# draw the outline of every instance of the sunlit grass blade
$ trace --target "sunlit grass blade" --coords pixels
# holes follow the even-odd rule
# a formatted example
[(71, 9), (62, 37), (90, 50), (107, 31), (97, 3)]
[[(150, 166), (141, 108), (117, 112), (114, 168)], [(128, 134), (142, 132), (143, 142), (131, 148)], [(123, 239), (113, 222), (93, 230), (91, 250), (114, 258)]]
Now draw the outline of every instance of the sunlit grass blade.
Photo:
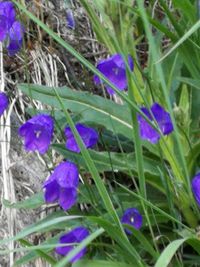
[[(199, 29), (200, 25), (200, 21), (198, 21), (183, 35), (173, 47), (168, 50), (168, 52), (157, 61), (154, 63), (156, 64), (160, 63), (162, 61), (167, 57), (173, 52), (181, 45), (195, 32)], [(196, 46), (199, 50), (200, 48), (199, 46)]]
[(58, 223), (70, 220), (72, 220), (77, 219), (82, 217), (80, 216), (64, 216), (59, 218), (57, 218), (51, 219), (53, 220), (48, 220), (47, 222), (43, 222), (39, 224), (34, 225), (34, 224), (29, 226), (17, 234), (13, 237), (5, 238), (7, 239), (0, 240), (0, 245), (6, 244), (7, 243), (11, 241), (16, 241), (20, 239), (22, 239), (27, 236), (33, 233), (38, 232), (51, 226), (54, 225), (58, 224)]
[[(182, 245), (186, 242), (193, 239), (196, 240), (195, 238), (189, 237), (187, 238), (186, 238), (175, 240), (170, 243), (169, 244), (164, 250), (161, 254), (158, 260), (155, 265), (155, 267), (167, 267), (169, 264), (171, 260), (176, 253), (177, 251), (180, 247)], [(200, 246), (200, 241), (199, 244)]]

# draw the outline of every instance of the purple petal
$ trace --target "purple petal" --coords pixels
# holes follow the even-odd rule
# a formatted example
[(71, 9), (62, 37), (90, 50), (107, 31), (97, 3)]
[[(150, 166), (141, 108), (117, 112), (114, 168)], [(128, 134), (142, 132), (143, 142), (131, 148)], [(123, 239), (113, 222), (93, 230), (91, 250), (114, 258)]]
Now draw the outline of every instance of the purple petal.
[(38, 151), (42, 154), (43, 154), (48, 150), (52, 137), (53, 133), (54, 123), (52, 117), (48, 115), (44, 114), (40, 114), (33, 117), (25, 123), (19, 128), (19, 135), (24, 138), (25, 148), (28, 151)]
[(11, 56), (15, 55), (21, 48), (23, 43), (23, 39), (24, 29), (23, 25), (18, 21), (15, 21), (9, 31), (9, 43), (7, 47), (8, 53)]
[(18, 53), (22, 46), (23, 42), (22, 40), (18, 41), (20, 40), (11, 40), (10, 39), (9, 44), (7, 47), (8, 54), (9, 56), (13, 56), (17, 53)]
[[(59, 247), (58, 247), (54, 250), (59, 254), (63, 255), (64, 256), (68, 254), (69, 252), (75, 248), (76, 243), (80, 243), (82, 241), (88, 236), (89, 236), (89, 231), (84, 227), (79, 227), (75, 228), (69, 232), (61, 236), (59, 242), (61, 244), (69, 244), (69, 246)], [(72, 258), (71, 263), (75, 262), (81, 258), (82, 257), (83, 257), (86, 252), (86, 248), (84, 248), (76, 255)]]
[[(98, 140), (98, 134), (93, 128), (87, 127), (81, 124), (76, 124), (76, 128), (83, 141), (84, 145), (85, 143), (86, 148), (91, 148), (96, 145), (96, 144)], [(66, 127), (65, 130), (65, 135), (67, 140), (66, 143), (66, 148), (74, 152), (79, 153), (80, 153), (80, 149), (78, 145), (70, 128), (71, 127)]]
[(77, 192), (75, 188), (60, 188), (59, 200), (59, 204), (65, 211), (71, 208), (76, 202), (77, 196)]
[(6, 37), (8, 32), (7, 27), (7, 22), (8, 24), (7, 19), (5, 16), (0, 15), (0, 40), (1, 42), (5, 40)]
[(198, 205), (200, 206), (200, 173), (199, 173), (193, 178), (192, 183), (192, 190), (195, 198)]
[(163, 109), (158, 103), (154, 103), (151, 108), (151, 110), (158, 124), (160, 129), (164, 135), (167, 135), (173, 131), (173, 125), (170, 116), (170, 114)]
[(94, 75), (93, 79), (95, 84), (98, 85), (102, 83), (100, 79), (97, 75)]
[(38, 151), (42, 154), (44, 154), (48, 149), (51, 139), (51, 137), (49, 133), (45, 128), (40, 125), (32, 124), (28, 122), (25, 125), (21, 126), (20, 130), (20, 134), (22, 137), (23, 135), (25, 139), (24, 146), (25, 144), (25, 149), (28, 151)]
[[(157, 143), (160, 138), (160, 136), (158, 132), (140, 115), (138, 115), (138, 119), (140, 130), (140, 137), (145, 140), (147, 140), (152, 143)], [(141, 108), (141, 110), (150, 120), (151, 118), (151, 116), (147, 108)]]
[(59, 186), (56, 181), (54, 181), (44, 186), (44, 194), (45, 202), (50, 203), (52, 203), (58, 200), (59, 198), (60, 190)]
[(7, 95), (3, 92), (0, 92), (0, 117), (2, 115), (8, 106), (9, 103)]
[[(142, 216), (136, 208), (128, 208), (124, 213), (121, 219), (121, 222), (125, 224), (128, 224), (132, 226), (137, 229), (140, 229), (142, 226), (143, 219)], [(132, 233), (129, 229), (125, 229), (125, 230), (127, 234), (132, 234)]]
[(67, 11), (66, 17), (67, 21), (67, 27), (71, 29), (75, 29), (75, 22), (72, 10), (70, 9), (68, 10)]
[(44, 187), (49, 184), (53, 182), (54, 181), (56, 181), (57, 184), (56, 178), (53, 172), (48, 178), (44, 181), (43, 186)]
[(132, 58), (131, 55), (128, 55), (128, 63), (131, 71), (135, 70), (134, 69), (134, 63)]
[(59, 246), (55, 248), (56, 253), (57, 253), (63, 256), (67, 255), (72, 249), (73, 251), (74, 246), (72, 245), (67, 245), (69, 246), (65, 245), (67, 246), (61, 246), (63, 247), (60, 246), (59, 248)]
[(78, 227), (73, 230), (73, 234), (75, 235), (78, 242), (80, 242), (84, 240), (89, 234), (89, 232), (85, 227), (79, 226), (81, 227)]
[[(167, 135), (173, 131), (173, 125), (170, 116), (170, 114), (163, 109), (158, 103), (154, 103), (151, 108), (151, 111), (154, 117), (154, 120), (149, 111), (147, 108), (141, 108), (141, 111), (153, 122), (154, 122), (155, 119), (160, 129), (164, 135)], [(157, 143), (160, 138), (160, 134), (140, 115), (138, 115), (138, 120), (140, 128), (140, 135), (142, 139), (145, 139), (151, 142), (152, 143)]]
[(59, 164), (55, 169), (53, 174), (59, 185), (64, 188), (75, 187), (77, 187), (79, 182), (79, 175), (77, 165), (69, 161), (67, 161)]
[(6, 30), (10, 30), (9, 29), (14, 22), (16, 17), (16, 15), (13, 3), (9, 1), (5, 1), (0, 3), (0, 16), (4, 16), (7, 20), (7, 26)]

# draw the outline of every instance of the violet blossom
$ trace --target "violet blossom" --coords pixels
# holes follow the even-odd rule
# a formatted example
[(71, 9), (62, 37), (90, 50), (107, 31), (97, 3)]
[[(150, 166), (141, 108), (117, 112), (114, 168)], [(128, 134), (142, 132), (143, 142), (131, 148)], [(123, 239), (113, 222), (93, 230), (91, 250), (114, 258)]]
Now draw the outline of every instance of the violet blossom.
[(12, 2), (8, 1), (5, 1), (0, 3), (0, 42), (6, 41), (7, 45), (8, 54), (11, 56), (14, 55), (21, 49), (23, 40), (24, 28), (22, 24), (17, 20), (16, 19), (16, 15), (14, 6)]
[[(98, 134), (95, 129), (86, 126), (82, 124), (79, 123), (75, 125), (76, 129), (81, 137), (86, 147), (87, 148), (91, 148), (96, 145), (96, 144), (98, 140)], [(71, 131), (70, 127), (66, 127), (65, 129), (66, 143), (66, 148), (74, 152), (79, 153), (80, 153), (80, 149), (76, 141), (72, 131)]]
[[(82, 242), (85, 238), (89, 236), (89, 232), (87, 229), (87, 228), (80, 226), (81, 227), (77, 227), (67, 233), (62, 235), (59, 240), (59, 244), (70, 244), (65, 246), (60, 246), (56, 247), (55, 251), (59, 254), (65, 256), (70, 252), (76, 247), (78, 243)], [(70, 262), (73, 263), (75, 262), (84, 256), (86, 252), (86, 248), (84, 248), (72, 258)]]
[(61, 207), (65, 210), (67, 210), (71, 208), (76, 202), (77, 196), (77, 190), (79, 181), (79, 177), (78, 168), (73, 162), (67, 161), (63, 161), (65, 162), (60, 163), (54, 170), (53, 172), (44, 183), (43, 185), (45, 202), (47, 203), (51, 203), (58, 202)]
[[(152, 122), (156, 121), (163, 135), (167, 135), (171, 133), (173, 130), (173, 125), (170, 116), (170, 114), (164, 110), (164, 108), (157, 103), (154, 103), (151, 107), (152, 116), (149, 111), (146, 107), (142, 107), (141, 110)], [(140, 130), (140, 135), (142, 139), (150, 141), (152, 143), (157, 143), (160, 138), (160, 136), (159, 132), (155, 129), (140, 115), (138, 115), (138, 119)], [(154, 121), (153, 119), (154, 116)]]
[(53, 119), (50, 115), (44, 114), (40, 114), (35, 116), (30, 119), (19, 128), (19, 134), (24, 140), (25, 149), (28, 151), (39, 151), (39, 153), (44, 154), (48, 149), (53, 135), (54, 123)]
[[(128, 84), (126, 74), (126, 65), (124, 60), (121, 54), (114, 54), (114, 55), (106, 59), (101, 60), (97, 65), (97, 69), (116, 87), (121, 91), (126, 89)], [(132, 58), (129, 54), (128, 56), (128, 64), (130, 68), (131, 71), (133, 71), (134, 66)], [(103, 82), (96, 74), (94, 77), (94, 81), (96, 85), (103, 83)], [(110, 86), (106, 85), (105, 85), (107, 92), (111, 95), (115, 94), (115, 92)]]
[[(143, 220), (142, 216), (139, 211), (135, 208), (128, 208), (124, 213), (121, 219), (121, 221), (123, 224), (127, 224), (132, 226), (136, 229), (140, 229), (142, 226)], [(125, 228), (126, 233), (128, 234), (132, 234), (132, 233), (129, 229)]]

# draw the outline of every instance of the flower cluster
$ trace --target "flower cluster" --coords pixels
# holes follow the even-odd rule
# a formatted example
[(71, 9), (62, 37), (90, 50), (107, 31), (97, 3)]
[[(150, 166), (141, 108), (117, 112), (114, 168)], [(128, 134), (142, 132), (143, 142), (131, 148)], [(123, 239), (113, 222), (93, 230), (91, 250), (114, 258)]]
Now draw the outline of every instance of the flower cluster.
[[(43, 184), (45, 203), (51, 203), (58, 202), (63, 210), (68, 210), (76, 203), (79, 180), (79, 174), (77, 165), (70, 161), (63, 161), (56, 167), (52, 173)], [(48, 150), (53, 136), (54, 124), (53, 118), (49, 115), (45, 114), (39, 114), (30, 119), (19, 128), (19, 135), (24, 138), (24, 143), (26, 151), (37, 151), (43, 155)], [(98, 133), (94, 129), (78, 123), (75, 126), (86, 148), (91, 148), (95, 146), (98, 140)], [(90, 234), (87, 229), (83, 227), (79, 227), (60, 237), (60, 243), (79, 243)], [(80, 153), (80, 149), (72, 132), (69, 126), (65, 128), (66, 144), (66, 148), (76, 153)], [(74, 244), (69, 246), (57, 247), (56, 252), (62, 255), (66, 255), (74, 248)], [(71, 260), (74, 262), (85, 254), (86, 250), (85, 248), (80, 252)]]
[[(45, 203), (51, 203), (58, 202), (61, 208), (66, 211), (73, 207), (76, 204), (79, 181), (79, 175), (78, 166), (70, 161), (66, 160), (57, 165), (54, 170), (46, 180), (43, 185)], [(28, 151), (37, 151), (42, 154), (46, 153), (53, 137), (54, 125), (54, 120), (50, 115), (44, 114), (39, 114), (30, 119), (19, 128), (19, 134), (24, 140), (25, 149)], [(126, 66), (123, 58), (119, 53), (109, 58), (100, 62), (97, 67), (99, 71), (103, 73), (119, 90), (123, 90), (127, 87)], [(75, 228), (61, 236), (59, 240), (59, 245), (68, 244), (65, 246), (58, 246), (56, 249), (57, 254), (66, 255), (74, 248), (75, 244), (79, 243), (89, 235), (89, 231), (84, 227), (80, 226)], [(163, 134), (166, 135), (173, 131), (173, 127), (169, 113), (164, 110), (157, 102), (152, 105), (150, 112), (146, 107), (141, 108), (142, 112), (153, 122), (155, 120)], [(96, 130), (80, 123), (76, 123), (75, 127), (86, 148), (92, 148), (97, 144), (99, 136)], [(156, 143), (160, 137), (159, 133), (140, 115), (138, 115), (138, 120), (140, 128), (140, 135), (142, 139), (146, 139), (152, 143)], [(128, 208), (124, 213), (121, 219), (121, 223), (132, 226), (136, 229), (140, 229), (142, 227), (143, 219), (139, 211), (135, 208)], [(70, 127), (68, 125), (64, 130), (66, 141), (65, 145), (67, 149), (75, 153), (80, 153), (80, 148)], [(70, 262), (74, 262), (81, 258), (86, 253), (86, 248), (83, 248)], [(133, 70), (133, 62), (131, 56), (128, 56), (128, 63), (131, 70)], [(114, 93), (111, 87), (105, 86), (110, 94)], [(97, 84), (102, 82), (96, 75), (94, 79)], [(133, 232), (125, 227), (125, 233), (130, 234)]]
[(7, 50), (9, 55), (12, 56), (14, 55), (21, 49), (23, 40), (24, 28), (22, 24), (17, 20), (16, 19), (16, 15), (13, 3), (9, 1), (5, 1), (0, 3), (0, 42), (6, 41), (7, 45)]

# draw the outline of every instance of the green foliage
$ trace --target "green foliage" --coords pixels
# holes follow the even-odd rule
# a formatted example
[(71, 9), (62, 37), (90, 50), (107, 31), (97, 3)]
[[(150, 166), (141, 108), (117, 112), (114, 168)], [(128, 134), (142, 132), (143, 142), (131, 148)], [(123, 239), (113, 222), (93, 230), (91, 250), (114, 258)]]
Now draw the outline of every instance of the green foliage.
[[(15, 236), (0, 241), (0, 246), (11, 241), (18, 241), (21, 246), (13, 251), (27, 251), (25, 255), (15, 263), (16, 267), (41, 257), (56, 267), (67, 266), (74, 255), (87, 245), (88, 253), (85, 259), (72, 264), (73, 267), (97, 267), (101, 266), (116, 267), (147, 266), (192, 266), (193, 260), (187, 265), (185, 253), (192, 259), (200, 256), (200, 242), (196, 232), (200, 215), (191, 190), (190, 181), (199, 168), (200, 146), (199, 138), (200, 126), (200, 89), (199, 71), (200, 63), (199, 48), (199, 32), (200, 22), (197, 18), (196, 1), (183, 1), (173, 0), (171, 7), (167, 1), (150, 1), (146, 7), (141, 0), (133, 1), (79, 0), (85, 10), (98, 40), (111, 54), (120, 53), (125, 56), (130, 53), (134, 58), (135, 68), (132, 74), (127, 65), (128, 94), (121, 92), (114, 86), (86, 59), (17, 1), (13, 0), (20, 10), (47, 33), (55, 41), (78, 59), (81, 64), (97, 75), (121, 97), (123, 104), (117, 104), (113, 101), (96, 95), (66, 87), (58, 88), (28, 84), (19, 84), (18, 89), (32, 99), (39, 101), (47, 106), (45, 112), (55, 115), (56, 125), (56, 136), (61, 144), (54, 143), (51, 147), (60, 157), (74, 161), (79, 167), (82, 183), (79, 188), (78, 204), (82, 208), (74, 207), (68, 212), (55, 211), (44, 219), (25, 228)], [(142, 104), (148, 107), (157, 102), (164, 106), (172, 118), (174, 129), (174, 133), (166, 137), (162, 136), (158, 144), (154, 145), (140, 139), (137, 117)], [(59, 236), (49, 238), (49, 233), (65, 232), (69, 229), (80, 224), (87, 226), (90, 230), (90, 235), (65, 257), (56, 261), (51, 255)], [(120, 219), (124, 209), (129, 207), (137, 207), (142, 213), (144, 220), (143, 226), (140, 231), (129, 226), (132, 236), (125, 235)], [(81, 122), (96, 128), (100, 136), (99, 147), (94, 150), (86, 150), (75, 126), (75, 122)], [(42, 193), (38, 193), (27, 199), (16, 203), (2, 202), (6, 207), (18, 209), (33, 209), (44, 205)], [(64, 143), (63, 132), (65, 125), (69, 125), (81, 150), (80, 154), (74, 153), (66, 149)], [(46, 241), (36, 247), (26, 239), (35, 233), (44, 234)], [(140, 49), (146, 44), (145, 59), (141, 58)], [(152, 126), (159, 131), (158, 126), (151, 122)], [(165, 48), (165, 39), (169, 43)], [(0, 252), (8, 253), (9, 249)], [(29, 115), (33, 111), (28, 109)], [(142, 116), (148, 121), (148, 117)]]

